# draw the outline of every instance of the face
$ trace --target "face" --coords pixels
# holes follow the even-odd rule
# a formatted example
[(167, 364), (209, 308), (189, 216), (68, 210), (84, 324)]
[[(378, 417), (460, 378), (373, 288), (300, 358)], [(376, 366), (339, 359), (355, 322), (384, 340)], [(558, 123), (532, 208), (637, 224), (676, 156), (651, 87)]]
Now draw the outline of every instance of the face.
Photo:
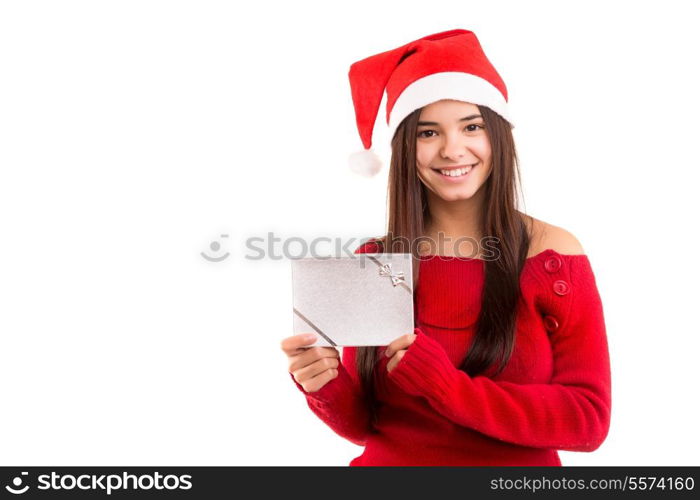
[[(463, 200), (472, 198), (486, 181), (491, 172), (491, 149), (488, 136), (484, 127), (484, 121), (476, 105), (456, 100), (441, 100), (424, 107), (420, 115), (417, 132), (416, 155), (418, 176), (429, 191), (445, 201)], [(465, 174), (463, 167), (470, 170)], [(444, 174), (457, 174), (448, 176)]]

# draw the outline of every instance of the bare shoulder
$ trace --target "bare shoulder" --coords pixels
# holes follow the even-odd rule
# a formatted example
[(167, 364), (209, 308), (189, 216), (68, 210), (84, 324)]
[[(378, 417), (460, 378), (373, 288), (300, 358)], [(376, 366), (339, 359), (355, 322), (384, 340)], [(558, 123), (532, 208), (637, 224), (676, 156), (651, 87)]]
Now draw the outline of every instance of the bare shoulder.
[(534, 218), (530, 217), (532, 223), (530, 248), (528, 257), (534, 256), (548, 249), (551, 249), (562, 255), (575, 255), (586, 254), (580, 242), (572, 233), (565, 229)]

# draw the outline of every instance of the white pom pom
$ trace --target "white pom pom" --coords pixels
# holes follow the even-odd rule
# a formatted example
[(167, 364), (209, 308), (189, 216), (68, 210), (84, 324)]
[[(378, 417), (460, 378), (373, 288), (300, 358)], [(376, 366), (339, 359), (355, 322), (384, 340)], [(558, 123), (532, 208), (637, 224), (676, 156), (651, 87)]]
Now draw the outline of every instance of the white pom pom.
[(378, 155), (371, 150), (361, 150), (351, 154), (349, 158), (349, 165), (351, 170), (357, 174), (368, 177), (373, 177), (382, 169), (382, 162)]

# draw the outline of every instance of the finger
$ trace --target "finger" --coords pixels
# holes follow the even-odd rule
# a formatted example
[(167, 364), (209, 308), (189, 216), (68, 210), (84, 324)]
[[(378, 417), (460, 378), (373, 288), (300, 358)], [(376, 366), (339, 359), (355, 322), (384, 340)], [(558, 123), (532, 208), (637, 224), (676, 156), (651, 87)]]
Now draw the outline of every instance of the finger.
[(283, 351), (288, 354), (292, 354), (296, 352), (303, 347), (312, 344), (317, 340), (318, 336), (312, 333), (304, 333), (285, 338), (281, 342), (281, 347)]
[(331, 358), (340, 359), (340, 354), (336, 349), (331, 347), (314, 347), (312, 348), (303, 349), (298, 355), (289, 356), (289, 366), (288, 371), (293, 372), (311, 364), (316, 361), (322, 358)]
[(396, 339), (390, 343), (387, 347), (385, 352), (385, 356), (390, 357), (394, 355), (397, 351), (408, 348), (412, 344), (416, 337), (416, 334), (406, 334)]
[(396, 367), (404, 355), (406, 351), (404, 350), (400, 350), (393, 356), (387, 364), (387, 369), (390, 373)]
[(408, 344), (408, 335), (404, 335), (399, 337), (390, 343), (387, 347), (384, 354), (388, 357), (391, 357), (398, 351), (406, 348)]
[(394, 357), (392, 357), (387, 364), (387, 371), (390, 372), (392, 371), (396, 363)]
[(338, 376), (338, 369), (329, 369), (314, 377), (308, 381), (301, 385), (306, 392), (316, 392), (332, 380)]
[(297, 369), (292, 373), (296, 381), (301, 384), (313, 378), (323, 372), (330, 369), (337, 369), (339, 364), (338, 359), (324, 357), (302, 368)]

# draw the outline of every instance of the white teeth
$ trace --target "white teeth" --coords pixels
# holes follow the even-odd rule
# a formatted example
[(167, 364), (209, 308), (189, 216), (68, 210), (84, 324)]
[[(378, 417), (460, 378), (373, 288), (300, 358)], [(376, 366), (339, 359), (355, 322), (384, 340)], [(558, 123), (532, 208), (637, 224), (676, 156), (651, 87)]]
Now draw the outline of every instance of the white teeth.
[(467, 174), (473, 167), (474, 166), (469, 166), (471, 167), (466, 167), (462, 169), (446, 170), (439, 170), (443, 175), (455, 177)]

